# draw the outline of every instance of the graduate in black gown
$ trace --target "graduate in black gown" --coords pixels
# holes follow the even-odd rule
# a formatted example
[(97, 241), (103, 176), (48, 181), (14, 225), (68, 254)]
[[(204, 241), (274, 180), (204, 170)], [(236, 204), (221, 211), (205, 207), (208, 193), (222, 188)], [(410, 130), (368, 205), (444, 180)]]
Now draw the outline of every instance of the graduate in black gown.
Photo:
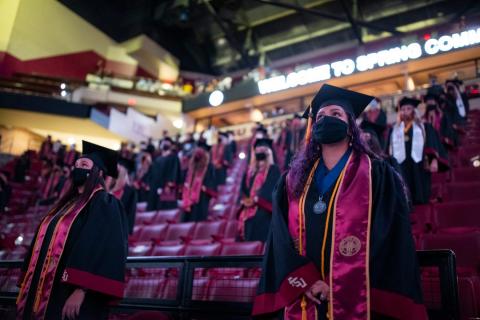
[(391, 167), (368, 150), (362, 142), (355, 119), (374, 97), (324, 84), (313, 100), (305, 115), (313, 126), (307, 125), (306, 144), (295, 156), (288, 173), (281, 178), (274, 191), (272, 224), (263, 264), (263, 271), (253, 309), (254, 315), (267, 314), (277, 315), (281, 319), (297, 320), (339, 319), (413, 319), (420, 320), (427, 319), (426, 310), (422, 303), (420, 279), (410, 224), (406, 195), (401, 180)]
[(109, 301), (123, 298), (125, 265), (127, 253), (127, 235), (125, 213), (119, 200), (105, 190), (104, 177), (117, 175), (117, 152), (83, 141), (83, 155), (75, 162), (75, 168), (72, 172), (73, 186), (67, 193), (41, 221), (24, 264), (20, 290), (17, 300), (17, 319), (107, 319)]
[(173, 142), (168, 136), (162, 140), (160, 147), (161, 149), (161, 155), (155, 159), (150, 168), (151, 172), (149, 172), (149, 193), (147, 206), (147, 210), (161, 210), (177, 208), (177, 192), (181, 182), (181, 171), (180, 162), (177, 155), (173, 150)]
[(423, 123), (418, 116), (416, 112), (416, 108), (421, 101), (415, 99), (404, 97), (399, 101), (399, 114), (397, 122), (390, 131), (387, 149), (390, 155), (396, 158), (401, 168), (402, 175), (410, 191), (413, 204), (425, 204), (429, 202), (431, 193), (431, 173), (439, 172), (443, 172), (449, 169), (448, 157), (436, 131), (429, 123)]
[(184, 214), (183, 220), (186, 222), (195, 222), (207, 220), (210, 199), (217, 196), (217, 190), (215, 180), (215, 171), (210, 161), (210, 154), (209, 154), (211, 147), (204, 142), (199, 142), (190, 159), (182, 192), (182, 206)]
[(360, 128), (363, 130), (367, 130), (374, 131), (379, 142), (381, 147), (384, 148), (385, 146), (385, 131), (387, 127), (387, 119), (386, 114), (381, 108), (381, 103), (380, 99), (376, 98), (372, 102), (367, 108), (367, 109), (363, 114), (362, 123), (361, 121)]
[(232, 151), (228, 143), (228, 137), (227, 133), (223, 132), (219, 132), (217, 144), (213, 146), (212, 156), (212, 160), (215, 171), (215, 177), (217, 186), (225, 184), (227, 176), (227, 170), (230, 166), (233, 160), (233, 156)]
[(280, 176), (280, 170), (273, 160), (272, 139), (256, 139), (254, 147), (255, 155), (249, 167), (242, 180), (241, 192), (242, 200), (241, 199), (242, 206), (239, 217), (239, 234), (241, 239), (247, 241), (260, 241), (265, 242), (270, 228), (272, 209), (272, 194), (274, 187)]
[(465, 126), (469, 104), (468, 100), (466, 96), (460, 92), (458, 80), (447, 80), (445, 84), (446, 90), (445, 100), (446, 100), (445, 108), (445, 112), (447, 113), (449, 118), (450, 118), (454, 128), (460, 135), (465, 133), (464, 125)]
[(118, 176), (110, 192), (112, 194), (118, 199), (122, 202), (126, 214), (128, 225), (128, 233), (132, 235), (135, 222), (136, 213), (138, 196), (137, 197), (137, 192), (131, 185), (130, 181), (130, 176), (135, 170), (135, 162), (132, 160), (124, 158), (120, 158), (118, 164)]
[(440, 106), (440, 96), (431, 93), (427, 93), (423, 99), (426, 106), (426, 111), (424, 116), (425, 122), (429, 123), (437, 132), (440, 138), (441, 142), (447, 150), (454, 149), (457, 145), (458, 142), (455, 131), (450, 120), (442, 110)]

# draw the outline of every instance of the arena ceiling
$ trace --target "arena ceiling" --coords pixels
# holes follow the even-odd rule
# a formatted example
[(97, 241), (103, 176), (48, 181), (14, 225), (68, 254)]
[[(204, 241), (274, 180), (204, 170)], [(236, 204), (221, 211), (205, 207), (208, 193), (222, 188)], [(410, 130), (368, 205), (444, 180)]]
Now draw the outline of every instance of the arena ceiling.
[(181, 60), (181, 69), (215, 75), (244, 71), (257, 67), (259, 63), (269, 66), (278, 66), (297, 63), (296, 58), (303, 57), (348, 44), (359, 45), (386, 36), (401, 36), (406, 32), (434, 25), (468, 20), (480, 16), (480, 1), (475, 0), (292, 0), (103, 0), (59, 0), (65, 5), (117, 41), (122, 42), (144, 33)]

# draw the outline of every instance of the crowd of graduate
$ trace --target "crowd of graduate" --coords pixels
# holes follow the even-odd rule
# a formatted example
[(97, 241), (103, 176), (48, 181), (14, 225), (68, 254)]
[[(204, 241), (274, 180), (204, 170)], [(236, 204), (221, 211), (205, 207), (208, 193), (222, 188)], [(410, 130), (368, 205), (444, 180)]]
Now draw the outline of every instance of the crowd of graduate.
[[(374, 210), (410, 212), (413, 206), (436, 201), (431, 195), (431, 174), (450, 170), (449, 152), (455, 152), (464, 133), (469, 107), (460, 80), (449, 80), (442, 86), (432, 86), (423, 97), (403, 97), (398, 101), (396, 122), (390, 125), (378, 99), (325, 84), (305, 112), (274, 126), (255, 124), (245, 157), (248, 164), (242, 180), (236, 211), (238, 241), (257, 241), (268, 242), (264, 269), (283, 264), (276, 274), (265, 272), (258, 290), (265, 296), (277, 294), (284, 279), (282, 272), (288, 274), (309, 266), (304, 259), (308, 257), (315, 261), (314, 269), (322, 270), (321, 280), (329, 273), (330, 264), (321, 262), (330, 254), (332, 222), (329, 218), (332, 203), (329, 199), (343, 198), (345, 191), (339, 189), (339, 181), (350, 175), (349, 179), (362, 179), (361, 168), (368, 156), (370, 162), (370, 195), (373, 199)], [(43, 315), (53, 319), (60, 315), (81, 315), (103, 314), (106, 304), (106, 299), (89, 296), (81, 313), (79, 308), (85, 298), (85, 280), (87, 289), (104, 296), (121, 297), (118, 288), (126, 255), (128, 235), (133, 233), (138, 202), (147, 202), (146, 211), (180, 209), (183, 222), (197, 222), (209, 219), (210, 202), (227, 179), (227, 172), (239, 155), (234, 131), (220, 132), (211, 146), (202, 134), (195, 140), (193, 134), (172, 138), (167, 133), (155, 144), (151, 139), (137, 147), (131, 144), (122, 144), (120, 151), (116, 152), (84, 141), (82, 156), (72, 146), (68, 149), (47, 137), (38, 153), (27, 152), (2, 170), (0, 182), (0, 211), (7, 213), (22, 207), (12, 207), (9, 201), (11, 183), (24, 183), (32, 178), (28, 173), (37, 170), (35, 197), (35, 205), (50, 207), (50, 212), (38, 227), (24, 266), (18, 309), (23, 315)], [(285, 318), (314, 311), (326, 315), (328, 311), (312, 304), (307, 308), (306, 297), (315, 302), (326, 299), (325, 282), (318, 280), (301, 299), (290, 303), (284, 314)], [(413, 285), (402, 292), (416, 304), (421, 303), (415, 287), (415, 269), (414, 248), (410, 238), (397, 257), (412, 262), (404, 264), (403, 274)], [(281, 219), (275, 222), (274, 211), (281, 213), (290, 221), (292, 212), (308, 211), (302, 219), (315, 228), (306, 227), (299, 234)], [(277, 311), (260, 295), (253, 312), (261, 313)], [(59, 260), (53, 269), (44, 269), (45, 262), (64, 251), (67, 257)], [(61, 281), (72, 285), (57, 291), (49, 303), (50, 289)], [(394, 258), (382, 256), (384, 244), (372, 247), (378, 251), (377, 261), (381, 263)], [(299, 253), (289, 251), (282, 239), (291, 236)], [(402, 239), (411, 235), (399, 222), (394, 227)], [(372, 221), (372, 232), (382, 233), (384, 220)], [(371, 285), (392, 286), (383, 279), (377, 279)], [(423, 317), (425, 312), (415, 306), (411, 313)], [(36, 291), (40, 279), (48, 279), (49, 283)], [(96, 279), (99, 284), (110, 285), (109, 289), (90, 284)], [(363, 197), (362, 191), (352, 188), (351, 193)], [(380, 189), (386, 192), (384, 198), (376, 198)], [(348, 200), (339, 200), (338, 205), (348, 206)], [(106, 219), (100, 216), (105, 211), (112, 213)], [(346, 143), (338, 150), (339, 140)], [(302, 241), (309, 249), (302, 251)], [(324, 239), (323, 244), (317, 240), (319, 235)], [(418, 109), (423, 102), (423, 115)], [(62, 275), (56, 270), (69, 270)], [(317, 188), (308, 189), (312, 182)], [(351, 204), (354, 209), (361, 204)]]

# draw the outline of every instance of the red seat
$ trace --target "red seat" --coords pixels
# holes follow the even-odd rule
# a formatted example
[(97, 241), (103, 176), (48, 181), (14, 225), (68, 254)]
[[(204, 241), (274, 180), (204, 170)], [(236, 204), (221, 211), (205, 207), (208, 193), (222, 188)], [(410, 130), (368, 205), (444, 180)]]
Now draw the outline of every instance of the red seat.
[(139, 212), (143, 212), (145, 211), (147, 206), (147, 202), (141, 202), (137, 203), (137, 213)]
[(451, 183), (445, 186), (445, 191), (443, 197), (444, 201), (465, 201), (476, 200), (480, 199), (480, 183)]
[(165, 285), (165, 279), (160, 278), (156, 277), (143, 277), (139, 278), (130, 278), (126, 286), (124, 296), (127, 298), (157, 299), (161, 298), (161, 294)]
[(263, 252), (263, 243), (259, 241), (253, 241), (251, 242), (240, 242), (228, 243), (224, 243), (221, 252), (221, 256), (242, 255), (261, 255)]
[(24, 247), (16, 247), (13, 251), (9, 252), (6, 258), (6, 260), (20, 260), (24, 258), (27, 253), (27, 249)]
[(150, 224), (153, 219), (157, 213), (156, 211), (150, 211), (146, 212), (137, 212), (135, 219), (135, 225)]
[(152, 224), (167, 223), (178, 223), (180, 219), (180, 210), (178, 209), (174, 209), (170, 210), (159, 210), (157, 213), (150, 222)]
[(480, 255), (478, 254), (480, 251), (480, 232), (469, 232), (471, 233), (451, 234), (430, 234), (422, 236), (421, 243), (421, 248), (426, 250), (431, 249), (450, 249), (454, 252), (456, 257), (457, 271), (462, 274), (477, 274), (480, 269)]
[(227, 225), (226, 225), (224, 237), (229, 239), (231, 238), (235, 239), (237, 237), (238, 231), (238, 222), (235, 220), (229, 220), (231, 221), (227, 221)]
[[(448, 231), (455, 232), (453, 228), (464, 227), (463, 230), (476, 228), (480, 230), (480, 218), (476, 213), (480, 212), (480, 201), (467, 201), (465, 202), (452, 202), (435, 204), (433, 208), (434, 214), (434, 219), (435, 228), (441, 231)], [(456, 230), (460, 231), (463, 229), (458, 229)]]
[(149, 256), (152, 249), (152, 243), (150, 242), (136, 242), (129, 245), (129, 256)]
[(200, 301), (204, 301), (207, 300), (208, 291), (209, 287), (210, 279), (205, 277), (197, 277), (193, 279), (192, 296), (192, 300)]
[(162, 246), (156, 245), (153, 249), (151, 253), (152, 256), (181, 256), (184, 254), (185, 250), (185, 246), (183, 245), (166, 246)]
[(432, 209), (430, 204), (425, 205), (416, 205), (412, 213), (411, 212), (412, 231), (415, 236), (429, 232), (432, 228)]
[(168, 228), (167, 229), (166, 235), (164, 240), (167, 241), (175, 240), (179, 240), (182, 238), (189, 238), (192, 234), (195, 226), (195, 222), (190, 222), (188, 223), (170, 224)]
[(242, 302), (247, 303), (252, 302), (255, 295), (258, 284), (259, 279), (246, 279), (241, 278), (237, 279), (215, 279), (211, 280), (208, 292), (207, 300), (212, 301), (219, 301)]
[(480, 168), (475, 168), (471, 167), (473, 168), (458, 168), (453, 171), (453, 178), (455, 182), (480, 182)]
[(165, 284), (160, 298), (162, 299), (169, 300), (175, 300), (177, 297), (178, 282), (178, 278), (174, 277), (173, 278), (169, 278), (165, 279)]
[(153, 225), (147, 225), (142, 227), (142, 230), (137, 240), (140, 241), (153, 241), (157, 242), (162, 240), (165, 236), (168, 225), (169, 224), (157, 224)]
[(186, 257), (187, 256), (216, 256), (220, 254), (221, 246), (221, 244), (217, 243), (212, 243), (214, 244), (204, 245), (187, 245), (185, 252)]
[(218, 221), (208, 221), (198, 222), (196, 225), (193, 235), (193, 239), (211, 239), (213, 235), (214, 236), (223, 236), (226, 224), (225, 221), (220, 220)]

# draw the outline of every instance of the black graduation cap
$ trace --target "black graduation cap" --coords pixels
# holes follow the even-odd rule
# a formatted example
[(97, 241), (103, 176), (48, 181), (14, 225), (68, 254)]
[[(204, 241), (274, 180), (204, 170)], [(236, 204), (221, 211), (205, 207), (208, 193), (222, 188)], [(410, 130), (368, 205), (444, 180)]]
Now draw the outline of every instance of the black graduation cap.
[(421, 102), (421, 101), (417, 99), (407, 97), (403, 97), (399, 102), (399, 107), (401, 107), (405, 105), (412, 105), (415, 109)]
[(118, 164), (126, 168), (129, 174), (135, 171), (135, 161), (134, 161), (130, 159), (125, 158), (121, 158), (118, 160)]
[(96, 166), (100, 168), (104, 173), (105, 175), (114, 177), (115, 179), (118, 175), (117, 164), (119, 156), (118, 152), (83, 140), (82, 143), (82, 147), (83, 153), (82, 157), (87, 158), (92, 160)]
[(447, 85), (451, 83), (452, 84), (458, 87), (463, 84), (463, 81), (459, 79), (455, 78), (456, 79), (448, 79), (445, 81), (445, 85)]
[(268, 135), (268, 132), (266, 128), (262, 125), (262, 126), (256, 128), (255, 131), (256, 132), (260, 132), (266, 134), (264, 135)]
[(426, 102), (428, 100), (435, 100), (438, 104), (439, 100), (439, 96), (432, 93), (427, 92), (427, 94), (423, 97), (423, 101)]
[(271, 150), (272, 148), (273, 140), (271, 139), (265, 138), (261, 138), (263, 139), (256, 139), (254, 146), (254, 148), (255, 148), (259, 146), (265, 146), (270, 148)]
[(219, 132), (218, 134), (221, 136), (228, 137), (228, 133), (226, 132)]
[(303, 114), (303, 118), (308, 118), (310, 111), (310, 107), (311, 105), (313, 117), (315, 117), (319, 110), (324, 107), (330, 105), (337, 105), (342, 107), (347, 112), (353, 115), (356, 119), (374, 98), (374, 97), (334, 86), (328, 84), (324, 84), (312, 100), (311, 104)]
[(211, 146), (209, 145), (204, 141), (200, 141), (197, 143), (197, 147), (201, 148), (208, 152), (211, 150)]

